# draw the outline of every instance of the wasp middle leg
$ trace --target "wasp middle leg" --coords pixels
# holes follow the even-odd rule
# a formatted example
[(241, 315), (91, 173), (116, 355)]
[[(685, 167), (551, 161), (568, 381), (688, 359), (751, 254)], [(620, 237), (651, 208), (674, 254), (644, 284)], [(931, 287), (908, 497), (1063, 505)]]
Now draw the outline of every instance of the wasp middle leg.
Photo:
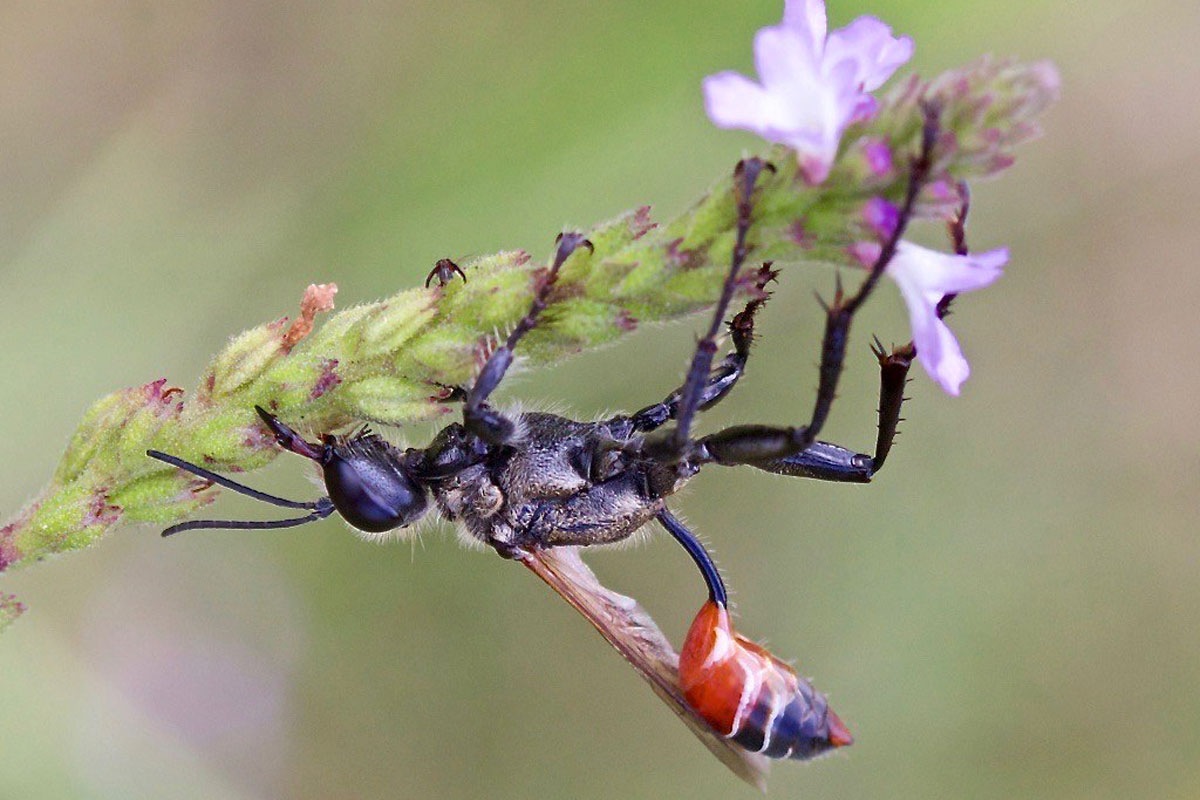
[(738, 162), (734, 172), (734, 190), (737, 206), (735, 242), (732, 250), (730, 268), (722, 287), (707, 334), (699, 340), (683, 385), (678, 391), (678, 399), (675, 404), (675, 427), (668, 439), (657, 448), (659, 457), (665, 460), (678, 461), (685, 459), (690, 445), (689, 437), (691, 424), (698, 410), (712, 405), (727, 393), (740, 374), (740, 369), (734, 371), (733, 381), (723, 390), (712, 390), (711, 370), (717, 347), (717, 338), (737, 285), (738, 276), (748, 253), (747, 237), (752, 221), (754, 190), (759, 177), (764, 170), (774, 172), (774, 166), (758, 158), (749, 158)]
[[(699, 395), (696, 405), (696, 411), (705, 411), (714, 406), (727, 396), (744, 374), (754, 337), (755, 318), (769, 297), (765, 287), (777, 277), (778, 273), (769, 263), (763, 265), (754, 276), (754, 296), (739, 313), (726, 323), (733, 349), (710, 373)], [(651, 432), (679, 416), (686, 384), (671, 393), (662, 401), (643, 408), (628, 418), (632, 431), (640, 433)]]

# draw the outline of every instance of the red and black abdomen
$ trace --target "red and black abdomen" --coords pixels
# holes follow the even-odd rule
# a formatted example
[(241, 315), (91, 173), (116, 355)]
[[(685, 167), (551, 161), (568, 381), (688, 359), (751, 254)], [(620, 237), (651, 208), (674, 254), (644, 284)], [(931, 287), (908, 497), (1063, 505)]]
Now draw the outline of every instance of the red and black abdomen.
[(681, 685), (686, 699), (693, 709), (719, 733), (749, 750), (774, 758), (807, 759), (852, 743), (853, 739), (842, 722), (828, 706), (826, 699), (786, 664), (761, 647), (737, 634), (732, 628), (727, 608), (709, 600), (693, 621), (680, 655), (679, 669)]

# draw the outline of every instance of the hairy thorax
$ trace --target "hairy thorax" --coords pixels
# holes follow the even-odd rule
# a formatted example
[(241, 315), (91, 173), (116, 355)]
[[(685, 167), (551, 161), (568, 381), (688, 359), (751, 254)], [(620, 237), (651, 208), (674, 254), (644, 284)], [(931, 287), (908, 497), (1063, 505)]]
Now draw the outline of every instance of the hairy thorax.
[(485, 460), (457, 473), (434, 488), (434, 497), (443, 516), (458, 523), (471, 538), (503, 551), (521, 547), (615, 543), (630, 536), (663, 508), (663, 498), (678, 489), (684, 480), (673, 469), (641, 461), (625, 452), (631, 441), (628, 427), (614, 422), (579, 422), (552, 414), (527, 412), (517, 417), (519, 436), (513, 443), (489, 449)]

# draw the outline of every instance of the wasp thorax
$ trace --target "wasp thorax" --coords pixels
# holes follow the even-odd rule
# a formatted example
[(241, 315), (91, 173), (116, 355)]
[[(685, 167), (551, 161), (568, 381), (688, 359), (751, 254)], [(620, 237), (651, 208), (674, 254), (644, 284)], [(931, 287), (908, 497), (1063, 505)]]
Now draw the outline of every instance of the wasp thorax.
[(427, 509), (426, 493), (419, 483), (410, 476), (385, 442), (371, 436), (371, 439), (356, 439), (331, 447), (323, 463), (326, 486), (335, 508), (350, 525), (365, 532), (379, 533), (407, 526), (421, 517)]

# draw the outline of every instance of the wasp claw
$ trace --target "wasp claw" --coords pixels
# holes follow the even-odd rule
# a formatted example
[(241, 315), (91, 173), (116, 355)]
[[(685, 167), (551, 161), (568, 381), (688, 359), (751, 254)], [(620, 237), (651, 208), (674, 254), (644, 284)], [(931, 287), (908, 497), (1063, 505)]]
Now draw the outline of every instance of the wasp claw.
[(424, 284), (426, 288), (429, 288), (432, 282), (436, 279), (440, 287), (444, 287), (454, 280), (456, 275), (462, 278), (463, 282), (466, 283), (467, 279), (465, 274), (457, 264), (448, 258), (444, 258), (437, 261), (434, 267), (427, 276)]

